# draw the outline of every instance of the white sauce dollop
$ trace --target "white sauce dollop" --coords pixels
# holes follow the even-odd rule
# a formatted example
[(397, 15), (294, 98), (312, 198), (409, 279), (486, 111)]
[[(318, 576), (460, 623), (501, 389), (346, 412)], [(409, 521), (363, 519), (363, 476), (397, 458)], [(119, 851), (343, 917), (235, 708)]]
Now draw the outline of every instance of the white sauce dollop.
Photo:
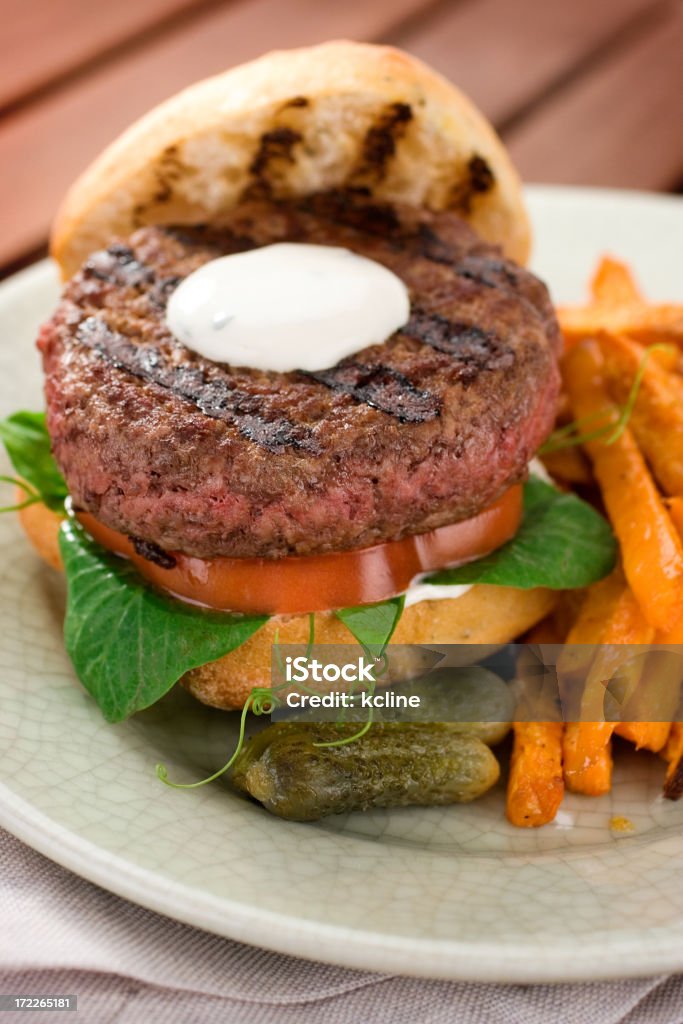
[(174, 336), (193, 351), (213, 361), (265, 370), (285, 372), (297, 369), (312, 371), (325, 369), (369, 345), (381, 343), (408, 321), (410, 309), (409, 295), (403, 281), (381, 264), (340, 247), (294, 243), (279, 243), (211, 260), (184, 279), (172, 294), (167, 308), (167, 325)]

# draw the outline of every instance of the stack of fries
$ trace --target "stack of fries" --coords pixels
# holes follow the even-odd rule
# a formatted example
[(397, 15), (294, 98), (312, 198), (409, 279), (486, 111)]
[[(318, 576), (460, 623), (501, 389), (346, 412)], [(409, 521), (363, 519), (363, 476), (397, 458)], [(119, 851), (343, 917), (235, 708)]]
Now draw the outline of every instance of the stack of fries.
[[(526, 638), (530, 642), (581, 644), (683, 644), (683, 306), (649, 304), (642, 295), (627, 265), (604, 257), (591, 283), (592, 301), (583, 308), (560, 308), (558, 314), (565, 341), (560, 422), (574, 421), (575, 446), (549, 443), (543, 462), (560, 486), (597, 489), (620, 545), (620, 563), (610, 577), (588, 589), (578, 607), (570, 600)], [(610, 790), (612, 769), (611, 738), (614, 732), (640, 748), (661, 753), (668, 763), (663, 793), (673, 800), (683, 795), (683, 723), (670, 721), (592, 722), (583, 713), (579, 722), (516, 722), (507, 796), (507, 817), (516, 826), (535, 827), (553, 820), (565, 791), (601, 796)], [(673, 718), (678, 706), (678, 682), (663, 677), (659, 684), (664, 708), (669, 702)], [(566, 426), (559, 434), (566, 440), (573, 428)]]

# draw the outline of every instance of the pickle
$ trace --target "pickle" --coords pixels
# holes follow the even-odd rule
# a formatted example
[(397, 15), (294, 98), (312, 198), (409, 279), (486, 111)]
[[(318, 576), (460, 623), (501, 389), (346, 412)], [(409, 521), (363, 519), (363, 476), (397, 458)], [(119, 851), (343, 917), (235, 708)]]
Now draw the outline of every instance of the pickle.
[(474, 800), (494, 785), (499, 776), (499, 764), (490, 749), (476, 736), (456, 733), (447, 725), (422, 723), (376, 723), (363, 735), (344, 745), (321, 747), (316, 745), (352, 736), (359, 729), (357, 724), (337, 725), (333, 723), (275, 723), (248, 741), (238, 758), (233, 771), (233, 783), (237, 789), (250, 795), (279, 817), (299, 821), (313, 821), (332, 814), (372, 808), (417, 805), (441, 805)]

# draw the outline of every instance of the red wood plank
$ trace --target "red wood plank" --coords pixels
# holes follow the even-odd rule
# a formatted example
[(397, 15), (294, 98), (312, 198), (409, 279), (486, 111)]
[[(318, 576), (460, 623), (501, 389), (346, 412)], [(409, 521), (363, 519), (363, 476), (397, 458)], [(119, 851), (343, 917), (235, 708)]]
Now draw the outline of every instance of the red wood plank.
[(95, 58), (108, 49), (120, 44), (183, 10), (198, 8), (196, 0), (51, 0), (1, 0), (0, 5), (0, 108), (44, 86), (53, 79)]
[(396, 33), (391, 40), (430, 63), (461, 87), (495, 124), (500, 124), (522, 107), (542, 95), (551, 83), (566, 74), (588, 55), (603, 47), (623, 27), (657, 6), (658, 0), (478, 0), (449, 6), (441, 6), (415, 26)]
[(421, 0), (345, 0), (345, 4), (328, 4), (313, 0), (250, 0), (210, 13), (179, 31), (171, 32), (150, 45), (91, 74), (0, 123), (0, 165), (3, 169), (3, 187), (0, 197), (0, 266), (15, 261), (44, 243), (51, 219), (67, 187), (83, 168), (112, 138), (144, 111), (183, 86), (273, 48), (310, 44), (341, 36), (371, 40), (387, 32), (397, 21), (419, 8)]
[(632, 46), (617, 54), (550, 101), (510, 133), (507, 139), (513, 157), (521, 172), (528, 180), (650, 189), (672, 189), (683, 177), (683, 133), (681, 129), (681, 97), (683, 93), (683, 9), (677, 4), (665, 19), (645, 34)]

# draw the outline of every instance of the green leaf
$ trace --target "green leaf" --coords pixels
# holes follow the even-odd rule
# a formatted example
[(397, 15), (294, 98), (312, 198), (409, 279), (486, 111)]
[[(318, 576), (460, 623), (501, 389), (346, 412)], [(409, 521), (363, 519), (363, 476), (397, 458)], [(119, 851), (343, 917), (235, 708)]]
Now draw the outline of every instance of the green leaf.
[(617, 554), (617, 543), (607, 521), (589, 505), (572, 494), (563, 493), (533, 475), (524, 486), (524, 512), (521, 526), (514, 538), (488, 556), (462, 566), (437, 572), (427, 577), (424, 582), (436, 585), (489, 584), (527, 589), (538, 587), (554, 589), (571, 589), (584, 587), (606, 576), (614, 566)]
[(360, 644), (368, 649), (380, 648), (380, 655), (391, 639), (403, 611), (405, 597), (402, 595), (379, 603), (336, 610), (335, 614), (349, 630)]
[(66, 648), (80, 680), (96, 701), (108, 721), (117, 722), (155, 703), (189, 670), (217, 659), (240, 646), (267, 620), (267, 616), (244, 616), (206, 611), (166, 596), (147, 585), (129, 562), (108, 553), (93, 541), (74, 519), (67, 519), (61, 525), (59, 542), (67, 578), (67, 607), (64, 630)]
[(50, 508), (56, 510), (61, 509), (68, 494), (67, 486), (59, 470), (52, 454), (50, 437), (47, 431), (45, 414), (22, 411), (13, 414), (0, 422), (0, 440), (3, 442), (15, 471), (37, 491), (42, 501)]

